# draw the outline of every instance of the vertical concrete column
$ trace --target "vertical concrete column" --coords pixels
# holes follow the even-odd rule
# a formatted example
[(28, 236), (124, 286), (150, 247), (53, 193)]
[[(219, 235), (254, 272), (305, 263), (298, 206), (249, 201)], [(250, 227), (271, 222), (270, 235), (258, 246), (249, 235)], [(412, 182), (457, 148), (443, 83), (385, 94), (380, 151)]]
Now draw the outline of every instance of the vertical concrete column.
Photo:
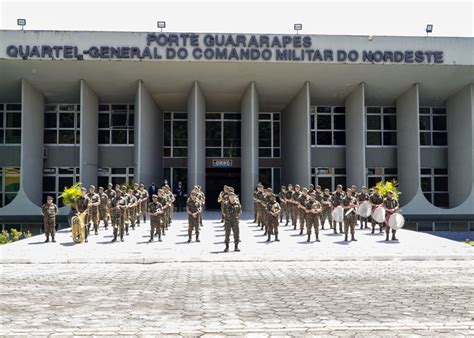
[(163, 179), (163, 113), (159, 106), (157, 105), (141, 80), (138, 83), (135, 99), (135, 124), (134, 143), (135, 181), (144, 183), (148, 187), (153, 182), (161, 183)]
[(39, 206), (42, 202), (43, 151), (44, 107), (44, 96), (27, 81), (23, 79), (22, 84), (21, 103), (22, 105), (21, 156), (20, 190), (19, 195), (23, 192), (30, 201)]
[(98, 106), (99, 102), (97, 96), (84, 80), (81, 80), (80, 85), (80, 105), (81, 109), (80, 114), (80, 149), (79, 154), (80, 176), (80, 181), (84, 187), (88, 187), (91, 184), (97, 185), (98, 161)]
[(365, 84), (361, 83), (345, 100), (346, 124), (346, 168), (347, 182), (348, 186), (354, 184), (359, 188), (363, 185), (365, 185), (366, 177), (365, 135), (366, 131), (365, 104)]
[(281, 113), (281, 148), (282, 178), (283, 184), (299, 184), (305, 186), (309, 185), (311, 177), (310, 165), (311, 161), (310, 154), (310, 85), (308, 81), (303, 86)]
[(396, 101), (397, 117), (397, 163), (398, 171), (399, 189), (402, 193), (400, 200), (402, 206), (409, 203), (415, 196), (420, 187), (420, 158), (419, 113), (419, 89), (418, 84), (415, 84), (404, 93), (398, 97)]
[(470, 194), (474, 194), (474, 138), (473, 134), (474, 126), (474, 85), (471, 84), (447, 99), (447, 120), (448, 142), (448, 185), (449, 191), (450, 207), (454, 207), (459, 205), (467, 199)]
[(242, 206), (245, 211), (253, 211), (254, 204), (253, 201), (253, 192), (258, 181), (258, 173), (259, 169), (258, 160), (258, 124), (259, 102), (255, 82), (251, 82), (247, 89), (241, 97), (241, 196)]
[(201, 185), (203, 190), (205, 189), (205, 171), (206, 167), (205, 162), (205, 114), (206, 104), (205, 97), (199, 85), (198, 81), (194, 81), (193, 85), (188, 95), (187, 103), (188, 119), (188, 152), (187, 156), (188, 172), (188, 191), (190, 191), (194, 185), (198, 184)]

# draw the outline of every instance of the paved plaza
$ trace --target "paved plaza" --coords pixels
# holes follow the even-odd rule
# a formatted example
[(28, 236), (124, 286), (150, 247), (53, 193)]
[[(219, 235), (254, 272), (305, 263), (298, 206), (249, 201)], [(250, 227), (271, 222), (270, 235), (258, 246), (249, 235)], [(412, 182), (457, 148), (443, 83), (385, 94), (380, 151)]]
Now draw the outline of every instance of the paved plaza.
[(200, 243), (187, 243), (186, 221), (181, 213), (162, 241), (147, 244), (149, 225), (145, 224), (130, 233), (125, 242), (110, 244), (111, 232), (100, 229), (98, 236), (92, 235), (88, 244), (73, 245), (68, 231), (61, 231), (55, 243), (42, 244), (43, 235), (1, 247), (0, 335), (106, 335), (153, 336), (157, 335), (206, 336), (234, 335), (239, 336), (391, 336), (441, 336), (450, 337), (474, 335), (474, 249), (466, 244), (411, 231), (400, 231), (400, 243), (384, 242), (384, 235), (372, 235), (366, 230), (357, 230), (357, 242), (342, 243), (343, 236), (330, 234), (329, 230), (323, 230), (320, 243), (305, 243), (306, 236), (298, 236), (299, 230), (282, 226), (280, 242), (265, 243), (266, 239), (249, 219), (241, 222), (242, 235), (241, 252), (223, 253), (223, 232), (216, 213), (208, 213), (205, 220)]

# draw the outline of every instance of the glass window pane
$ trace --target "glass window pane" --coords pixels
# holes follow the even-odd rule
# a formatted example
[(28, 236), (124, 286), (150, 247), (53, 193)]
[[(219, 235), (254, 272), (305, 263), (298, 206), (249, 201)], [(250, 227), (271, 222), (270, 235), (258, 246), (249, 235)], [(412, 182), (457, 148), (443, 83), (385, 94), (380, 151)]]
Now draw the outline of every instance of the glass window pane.
[(280, 123), (278, 122), (273, 122), (273, 146), (275, 147), (279, 147), (280, 145)]
[(187, 146), (187, 121), (174, 121), (173, 124), (173, 145), (176, 146)]
[(381, 133), (379, 132), (367, 132), (367, 145), (382, 145), (381, 138)]
[(330, 130), (331, 128), (331, 115), (318, 115), (317, 118), (317, 129), (324, 130)]
[(240, 120), (241, 118), (241, 114), (235, 113), (225, 113), (224, 115), (224, 119), (229, 120)]
[(174, 117), (175, 121), (176, 119), (187, 120), (187, 113), (174, 113)]
[(20, 144), (21, 142), (21, 130), (17, 130), (11, 129), (12, 130), (7, 129), (5, 132), (5, 143), (10, 144)]
[(127, 144), (127, 131), (125, 130), (112, 130), (112, 144)]
[(112, 110), (119, 111), (127, 111), (128, 108), (127, 105), (119, 104), (115, 104), (117, 105), (112, 105), (111, 108)]
[(384, 123), (384, 127), (383, 125), (384, 130), (395, 130), (397, 129), (396, 124), (396, 116), (392, 115), (388, 115), (390, 116), (385, 116), (383, 117)]
[(421, 168), (420, 170), (420, 174), (423, 175), (431, 175), (431, 169), (429, 168)]
[(215, 119), (220, 120), (221, 118), (221, 114), (217, 113), (206, 113), (206, 119)]
[(317, 184), (320, 185), (323, 190), (326, 189), (326, 188), (331, 190), (332, 192), (332, 187), (331, 183), (332, 181), (331, 177), (317, 177)]
[(434, 201), (433, 203), (435, 206), (442, 207), (446, 208), (449, 207), (449, 194), (447, 193), (435, 193), (434, 196)]
[(187, 157), (187, 148), (183, 147), (176, 147), (174, 148), (173, 149), (173, 156), (176, 157)]
[(65, 187), (70, 187), (74, 184), (73, 179), (73, 177), (59, 177), (58, 182), (58, 191), (62, 192), (63, 191)]
[(224, 148), (223, 151), (223, 157), (240, 157), (240, 148)]
[(21, 111), (21, 104), (6, 104), (6, 110), (9, 111)]
[(162, 156), (167, 157), (171, 157), (171, 148), (167, 147), (163, 148), (164, 153), (163, 153), (164, 155)]
[(271, 120), (271, 114), (267, 114), (261, 113), (259, 115), (259, 120)]
[(55, 192), (56, 190), (56, 178), (53, 176), (49, 177), (43, 177), (43, 191), (48, 192)]
[(271, 168), (260, 168), (259, 171), (259, 182), (260, 182), (266, 187), (270, 187), (272, 183), (272, 175)]
[(271, 150), (271, 148), (259, 148), (259, 157), (272, 157)]
[(346, 173), (346, 169), (344, 168), (334, 168), (334, 174), (339, 175), (345, 175)]
[(367, 114), (380, 114), (381, 112), (381, 107), (368, 107), (366, 108)]
[(211, 122), (207, 121), (206, 124), (206, 146), (213, 147), (220, 147), (221, 145), (221, 136), (222, 138), (221, 129), (221, 122)]
[(62, 104), (60, 105), (59, 106), (59, 110), (62, 111), (75, 111), (75, 105), (73, 104)]
[(259, 147), (271, 147), (271, 122), (259, 122)]
[(9, 194), (7, 193), (3, 196), (5, 196), (5, 204), (3, 205), (7, 205), (12, 202), (15, 197), (16, 197), (16, 193), (11, 193)]
[(60, 113), (59, 116), (59, 127), (62, 128), (74, 128), (74, 113)]
[(4, 130), (0, 129), (0, 144), (4, 143)]
[(110, 111), (110, 106), (108, 105), (99, 105), (99, 111)]
[(125, 184), (126, 182), (126, 177), (124, 176), (120, 177), (113, 177), (111, 178), (112, 182), (112, 183), (114, 186), (118, 184)]
[(128, 122), (128, 126), (133, 128), (134, 126), (134, 113), (130, 112), (129, 111)]
[(55, 113), (45, 113), (44, 116), (44, 128), (56, 128), (57, 126), (57, 114)]
[(332, 143), (332, 137), (331, 132), (318, 132), (317, 135), (317, 144), (320, 145), (331, 145)]
[(445, 168), (434, 168), (433, 170), (435, 175), (446, 175), (448, 174), (448, 170)]
[(233, 122), (225, 121), (224, 124), (224, 146), (231, 147), (240, 147), (241, 141), (241, 122)]
[(433, 132), (433, 145), (440, 146), (446, 146), (447, 144), (447, 133), (445, 132)]
[(221, 157), (221, 148), (206, 148), (206, 157)]
[(317, 108), (317, 112), (320, 113), (331, 113), (331, 107), (329, 106), (318, 106)]
[(58, 143), (61, 144), (74, 144), (74, 130), (59, 130), (59, 139)]
[(110, 114), (108, 114), (100, 113), (98, 118), (99, 122), (99, 128), (109, 128), (110, 126), (109, 120), (110, 116)]
[(421, 177), (421, 188), (423, 192), (430, 192), (432, 191), (431, 178), (432, 177)]
[(447, 129), (446, 120), (446, 116), (433, 116), (433, 130), (439, 130), (446, 131)]
[(273, 157), (280, 157), (280, 148), (274, 148), (273, 151)]
[(334, 113), (345, 113), (345, 107), (343, 106), (337, 106), (339, 107), (334, 107)]
[(396, 114), (396, 107), (384, 107), (383, 109), (383, 113), (386, 114)]
[(110, 144), (110, 131), (108, 130), (99, 130), (98, 139), (99, 144)]
[(432, 113), (435, 114), (446, 114), (446, 108), (432, 108)]
[(169, 113), (164, 113), (164, 120), (171, 120), (171, 115), (173, 114)]
[(57, 130), (44, 130), (44, 143), (47, 144), (57, 144)]
[(134, 143), (134, 130), (132, 129), (133, 130), (129, 130), (128, 133), (128, 144), (129, 144), (133, 145)]
[(397, 141), (396, 134), (395, 132), (384, 132), (383, 135), (384, 140), (384, 145), (397, 145)]
[(335, 185), (334, 189), (337, 185), (341, 184), (344, 190), (346, 187), (346, 177), (344, 176), (335, 176)]
[(333, 144), (336, 145), (345, 145), (346, 143), (345, 136), (345, 132), (334, 132), (334, 137)]
[(0, 111), (0, 128), (3, 128), (4, 126), (4, 113)]
[(315, 145), (316, 143), (316, 134), (313, 130), (311, 133), (311, 145)]
[(367, 130), (381, 130), (381, 116), (373, 115), (367, 115)]
[(420, 129), (421, 130), (431, 130), (431, 122), (430, 116), (419, 116), (419, 120), (420, 124), (419, 123)]
[(9, 128), (21, 128), (21, 114), (19, 113), (7, 113), (6, 116), (6, 127)]
[(112, 127), (126, 127), (127, 125), (127, 114), (122, 112), (113, 112), (111, 116), (112, 123)]
[(420, 145), (424, 146), (431, 145), (431, 132), (421, 132), (420, 135)]
[(334, 115), (334, 129), (341, 130), (345, 130), (345, 115)]
[(448, 177), (436, 177), (435, 175), (434, 180), (434, 191), (448, 191)]
[(430, 193), (424, 193), (424, 197), (431, 203), (432, 203), (432, 194)]
[(428, 107), (420, 107), (419, 109), (419, 113), (421, 114), (425, 114), (429, 115), (430, 113), (430, 108)]
[(381, 177), (368, 177), (368, 187), (371, 188), (375, 187), (377, 183), (381, 181), (382, 180)]
[(170, 147), (171, 145), (171, 121), (165, 121), (164, 124), (164, 146)]
[(310, 127), (311, 129), (315, 129), (316, 128), (315, 121), (315, 115), (311, 115), (310, 118)]

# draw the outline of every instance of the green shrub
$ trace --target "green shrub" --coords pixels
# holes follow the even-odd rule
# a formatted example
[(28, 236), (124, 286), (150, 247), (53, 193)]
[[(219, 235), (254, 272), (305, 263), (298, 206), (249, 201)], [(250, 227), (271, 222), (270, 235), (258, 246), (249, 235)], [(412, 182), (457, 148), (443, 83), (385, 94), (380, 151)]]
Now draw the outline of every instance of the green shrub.
[(0, 245), (9, 243), (14, 242), (20, 240), (24, 238), (29, 238), (33, 235), (28, 231), (26, 232), (22, 232), (15, 229), (11, 229), (9, 233), (7, 230), (3, 230), (0, 234)]

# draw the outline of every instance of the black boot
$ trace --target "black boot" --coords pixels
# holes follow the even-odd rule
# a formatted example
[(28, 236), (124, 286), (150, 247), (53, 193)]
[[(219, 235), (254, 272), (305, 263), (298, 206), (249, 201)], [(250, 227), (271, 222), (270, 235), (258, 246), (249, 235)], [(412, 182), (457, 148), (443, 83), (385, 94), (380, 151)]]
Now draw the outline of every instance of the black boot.
[(199, 238), (199, 234), (196, 234), (196, 242), (200, 242)]
[(44, 243), (48, 243), (49, 241), (49, 236), (47, 236), (45, 241), (44, 242)]
[(319, 237), (320, 236), (316, 235), (316, 242), (320, 242)]
[(389, 234), (387, 233), (386, 237), (386, 241), (389, 241)]
[(123, 235), (124, 234), (120, 234), (120, 238), (121, 242), (124, 242)]
[(351, 241), (357, 241), (357, 239), (355, 239), (354, 235), (350, 235), (353, 237), (351, 237)]
[(149, 242), (153, 242), (154, 237), (152, 235), (149, 240)]
[(228, 252), (229, 250), (229, 243), (224, 244), (226, 245), (225, 250), (224, 248), (224, 252)]
[(300, 229), (300, 231), (299, 235), (303, 235), (303, 229)]
[(239, 252), (240, 252), (240, 249), (238, 247), (238, 243), (235, 243), (235, 246), (234, 251)]
[(348, 237), (346, 233), (344, 241), (347, 242), (348, 241)]
[(310, 242), (310, 238), (311, 236), (309, 233), (308, 235), (307, 242)]
[(54, 236), (52, 236), (52, 240), (50, 241), (55, 242), (56, 242)]
[(268, 233), (267, 242), (270, 242), (271, 238), (271, 235), (269, 234)]
[(191, 236), (189, 233), (188, 237), (188, 241), (186, 242), (190, 243), (191, 241)]
[(275, 241), (278, 242), (280, 241), (278, 237), (278, 234), (275, 234)]

